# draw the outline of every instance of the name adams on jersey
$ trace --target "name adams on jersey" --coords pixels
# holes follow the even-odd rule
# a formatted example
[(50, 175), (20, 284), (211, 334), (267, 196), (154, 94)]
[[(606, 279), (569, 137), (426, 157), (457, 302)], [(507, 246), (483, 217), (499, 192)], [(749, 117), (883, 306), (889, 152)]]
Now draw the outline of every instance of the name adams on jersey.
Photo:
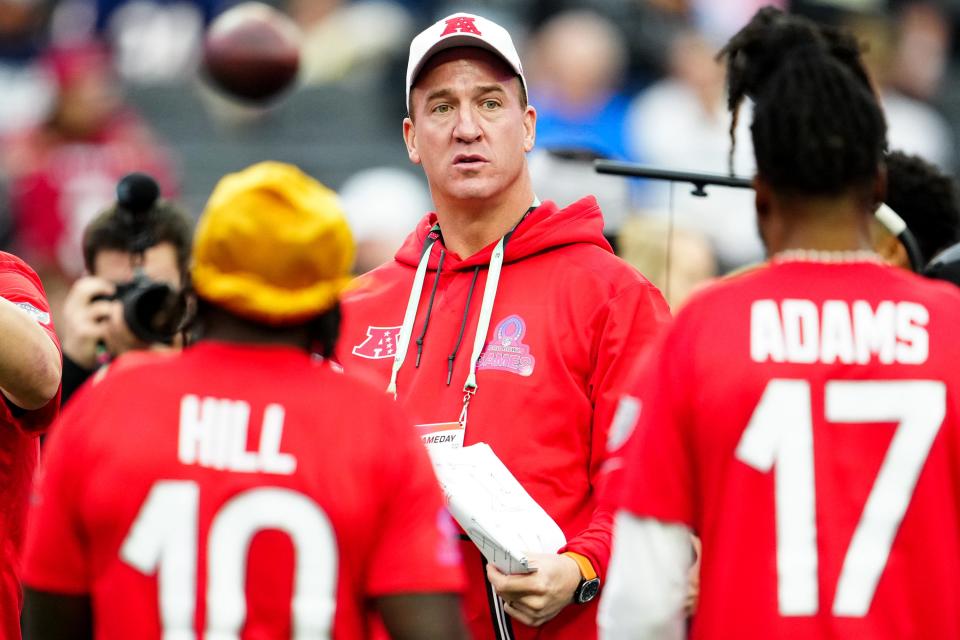
[(805, 299), (789, 299), (781, 300), (763, 299), (752, 302), (750, 313), (750, 356), (753, 362), (847, 364), (922, 364), (928, 359), (929, 337), (926, 329), (930, 315), (926, 307), (919, 303), (884, 301), (875, 306), (864, 300), (826, 300), (819, 303)]

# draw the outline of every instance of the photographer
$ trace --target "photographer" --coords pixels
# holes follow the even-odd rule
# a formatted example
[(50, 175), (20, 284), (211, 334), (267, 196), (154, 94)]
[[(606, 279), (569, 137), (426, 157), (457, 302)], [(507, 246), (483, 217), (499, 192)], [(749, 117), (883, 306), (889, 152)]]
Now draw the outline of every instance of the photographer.
[(130, 174), (118, 184), (118, 201), (92, 221), (83, 233), (83, 257), (88, 276), (82, 277), (73, 284), (64, 302), (61, 329), (63, 352), (63, 402), (66, 403), (75, 390), (101, 366), (127, 351), (151, 348), (163, 343), (158, 337), (147, 336), (136, 326), (133, 331), (124, 310), (140, 302), (133, 299), (143, 290), (135, 285), (149, 282), (168, 285), (173, 291), (183, 287), (191, 243), (191, 227), (186, 215), (171, 202), (159, 198), (155, 182), (141, 174)]

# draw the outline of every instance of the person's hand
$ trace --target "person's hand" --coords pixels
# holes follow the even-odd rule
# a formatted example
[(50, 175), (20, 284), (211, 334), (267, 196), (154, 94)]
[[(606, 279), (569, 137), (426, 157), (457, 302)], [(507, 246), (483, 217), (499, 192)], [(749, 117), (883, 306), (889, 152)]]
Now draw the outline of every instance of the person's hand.
[(533, 573), (508, 575), (501, 572), (491, 562), (487, 566), (487, 576), (496, 591), (504, 601), (506, 612), (513, 618), (529, 626), (540, 626), (553, 618), (566, 606), (572, 602), (573, 596), (581, 579), (579, 567), (572, 558), (559, 554), (532, 554), (528, 555), (529, 566), (535, 569)]
[(97, 367), (97, 344), (105, 339), (107, 333), (110, 328), (111, 318), (121, 306), (118, 302), (109, 300), (92, 300), (98, 296), (112, 296), (115, 291), (115, 284), (101, 278), (90, 276), (78, 279), (70, 289), (64, 301), (63, 310), (63, 320), (59, 327), (62, 339), (63, 353), (81, 367), (91, 370)]
[(115, 358), (128, 351), (148, 349), (151, 345), (142, 341), (134, 335), (128, 327), (124, 318), (124, 311), (122, 302), (116, 300), (111, 307), (109, 317), (105, 323), (103, 341), (109, 354)]

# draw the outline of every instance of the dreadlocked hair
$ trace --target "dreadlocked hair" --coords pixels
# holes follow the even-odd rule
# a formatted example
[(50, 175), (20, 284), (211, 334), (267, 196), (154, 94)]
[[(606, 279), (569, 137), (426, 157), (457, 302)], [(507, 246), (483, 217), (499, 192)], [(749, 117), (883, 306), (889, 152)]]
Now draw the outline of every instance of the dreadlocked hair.
[(920, 157), (893, 150), (886, 159), (888, 181), (885, 201), (904, 221), (917, 240), (924, 258), (928, 260), (944, 249), (960, 240), (960, 203), (953, 179)]
[(886, 123), (860, 56), (860, 48), (851, 36), (835, 29), (820, 26), (804, 18), (785, 14), (777, 9), (766, 7), (758, 12), (750, 22), (727, 43), (718, 56), (727, 60), (728, 109), (732, 112), (730, 166), (732, 174), (735, 134), (740, 108), (745, 98), (753, 99), (754, 110), (751, 128), (758, 173), (775, 188), (819, 195), (833, 195), (853, 185), (865, 184), (874, 177), (883, 161), (886, 144)]

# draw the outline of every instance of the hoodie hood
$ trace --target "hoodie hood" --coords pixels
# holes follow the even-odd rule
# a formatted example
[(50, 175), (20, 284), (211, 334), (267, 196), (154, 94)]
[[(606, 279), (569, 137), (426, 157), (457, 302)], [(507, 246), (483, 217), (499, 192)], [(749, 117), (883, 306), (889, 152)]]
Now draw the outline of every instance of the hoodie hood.
[[(504, 263), (509, 264), (556, 247), (580, 243), (593, 244), (613, 254), (612, 248), (603, 235), (603, 217), (599, 206), (594, 196), (587, 196), (562, 209), (551, 201), (546, 201), (532, 211), (517, 227), (506, 246)], [(431, 212), (421, 219), (414, 230), (405, 240), (395, 257), (398, 262), (416, 269), (421, 257), (426, 238), (437, 221), (437, 213)], [(461, 271), (488, 265), (497, 240), (475, 254), (463, 259), (447, 250), (444, 261), (443, 270)], [(432, 246), (428, 269), (434, 272), (437, 268), (442, 244), (442, 238)]]

